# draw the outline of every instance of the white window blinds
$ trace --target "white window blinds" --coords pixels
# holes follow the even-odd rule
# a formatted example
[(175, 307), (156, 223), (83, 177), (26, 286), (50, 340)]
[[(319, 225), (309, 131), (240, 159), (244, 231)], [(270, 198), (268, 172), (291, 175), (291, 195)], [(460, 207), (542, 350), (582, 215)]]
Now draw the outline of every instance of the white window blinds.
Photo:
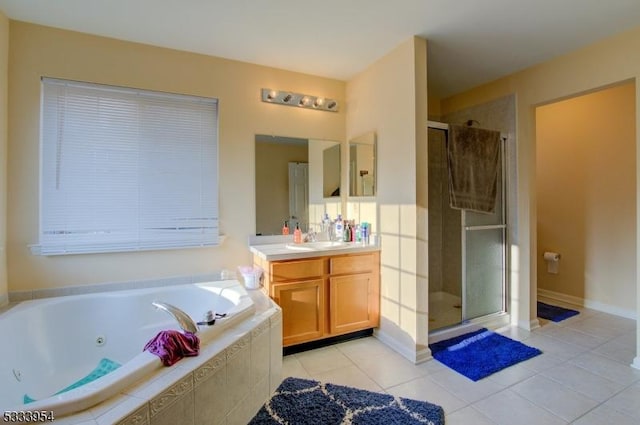
[(33, 252), (44, 255), (162, 249), (218, 245), (218, 112), (216, 99), (187, 96), (44, 78), (42, 82), (40, 214), (39, 244), (33, 247)]

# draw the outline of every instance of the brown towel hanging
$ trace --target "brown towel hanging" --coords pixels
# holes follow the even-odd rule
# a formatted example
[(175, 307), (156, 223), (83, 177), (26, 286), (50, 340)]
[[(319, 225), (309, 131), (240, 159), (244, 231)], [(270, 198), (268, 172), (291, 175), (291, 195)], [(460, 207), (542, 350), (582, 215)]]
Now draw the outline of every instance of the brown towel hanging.
[(450, 207), (486, 213), (493, 213), (495, 209), (495, 202), (497, 190), (497, 177), (500, 159), (500, 133), (496, 131), (455, 125), (450, 125), (447, 143), (447, 151), (450, 197)]

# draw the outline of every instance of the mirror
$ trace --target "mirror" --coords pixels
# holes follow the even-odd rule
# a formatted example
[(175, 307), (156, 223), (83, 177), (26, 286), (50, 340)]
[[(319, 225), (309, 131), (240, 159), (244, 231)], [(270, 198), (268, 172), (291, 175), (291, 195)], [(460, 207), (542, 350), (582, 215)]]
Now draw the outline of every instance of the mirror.
[(349, 141), (349, 196), (353, 197), (360, 196), (375, 196), (376, 190), (376, 136), (375, 132), (370, 132), (353, 139)]
[(324, 198), (333, 197), (340, 197), (340, 145), (330, 142), (323, 145), (322, 148), (322, 157), (323, 196)]
[(287, 220), (291, 234), (297, 222), (303, 231), (307, 230), (308, 226), (317, 222), (322, 216), (316, 209), (324, 211), (327, 201), (339, 199), (341, 175), (340, 162), (340, 142), (333, 141), (265, 135), (255, 135), (255, 169), (256, 235), (281, 235), (284, 222)]

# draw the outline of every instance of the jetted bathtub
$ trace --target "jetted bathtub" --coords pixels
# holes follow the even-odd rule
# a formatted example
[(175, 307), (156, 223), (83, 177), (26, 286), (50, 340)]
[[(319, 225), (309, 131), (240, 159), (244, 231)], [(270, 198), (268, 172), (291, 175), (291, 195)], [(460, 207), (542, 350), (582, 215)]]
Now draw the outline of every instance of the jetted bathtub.
[(161, 330), (180, 330), (178, 323), (172, 316), (151, 305), (155, 301), (167, 303), (184, 311), (196, 322), (202, 321), (208, 311), (228, 315), (211, 326), (199, 326), (198, 336), (201, 348), (223, 331), (253, 315), (254, 309), (253, 302), (238, 280), (221, 281), (60, 297), (23, 302), (0, 316), (0, 334), (4, 340), (0, 344), (0, 406), (3, 411), (53, 411), (56, 417), (86, 409), (111, 397), (155, 370), (164, 367), (156, 355), (143, 351), (144, 345)]

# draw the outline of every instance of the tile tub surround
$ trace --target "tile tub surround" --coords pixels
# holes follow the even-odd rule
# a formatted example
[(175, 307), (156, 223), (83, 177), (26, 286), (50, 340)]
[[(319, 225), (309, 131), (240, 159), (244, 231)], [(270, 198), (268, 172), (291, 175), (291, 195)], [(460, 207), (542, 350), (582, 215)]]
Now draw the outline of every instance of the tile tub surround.
[(226, 330), (214, 341), (202, 348), (199, 356), (183, 359), (171, 367), (161, 369), (145, 380), (133, 385), (114, 397), (92, 408), (77, 414), (56, 419), (56, 424), (105, 425), (109, 424), (128, 425), (153, 425), (246, 424), (281, 382), (282, 356), (282, 317), (280, 308), (259, 291), (248, 291), (256, 306), (256, 312), (253, 317), (234, 327)]

